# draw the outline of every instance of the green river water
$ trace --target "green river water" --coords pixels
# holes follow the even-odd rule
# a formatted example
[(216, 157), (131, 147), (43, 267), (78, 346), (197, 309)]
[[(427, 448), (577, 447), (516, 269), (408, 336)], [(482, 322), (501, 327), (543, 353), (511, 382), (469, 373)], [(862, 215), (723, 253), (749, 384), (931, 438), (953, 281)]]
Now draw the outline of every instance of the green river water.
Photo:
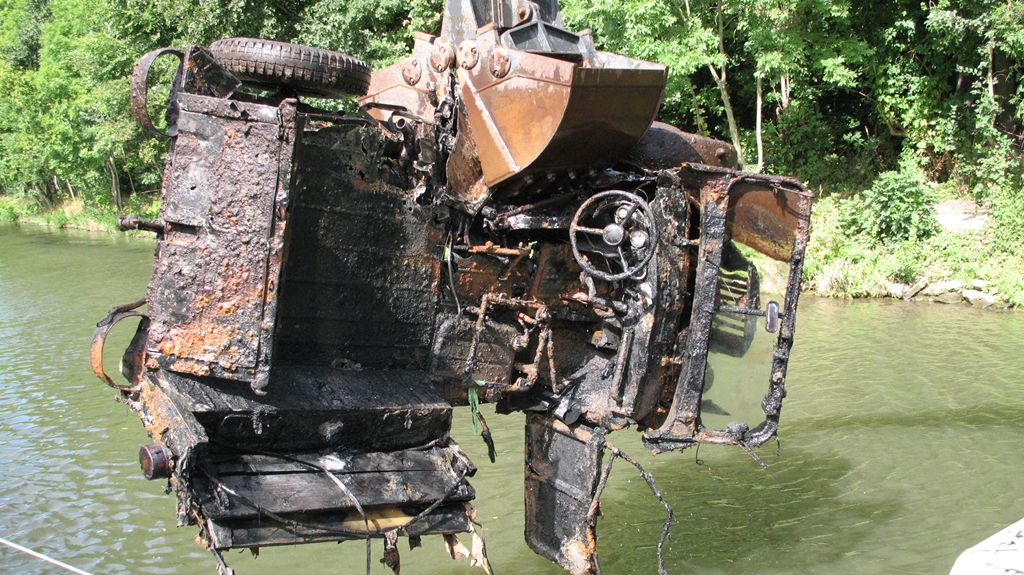
[[(664, 554), (670, 574), (900, 573), (946, 574), (959, 553), (1024, 515), (1024, 314), (987, 312), (964, 306), (886, 301), (839, 301), (803, 297), (781, 426), (781, 455), (771, 443), (758, 451), (771, 467), (764, 471), (737, 448), (703, 447), (698, 466), (693, 451), (651, 457), (631, 429), (612, 434), (609, 440), (641, 461), (653, 475), (678, 516)], [(136, 464), (138, 445), (149, 442), (136, 416), (90, 373), (87, 355), (93, 326), (109, 307), (142, 297), (151, 269), (153, 242), (102, 235), (10, 226), (0, 227), (0, 536), (96, 574), (215, 574), (215, 560), (194, 542), (195, 527), (174, 527), (174, 503), (161, 482), (146, 482)], [(489, 464), (483, 443), (472, 435), (468, 410), (459, 408), (452, 434), (479, 466), (476, 505), (496, 574), (563, 572), (528, 549), (522, 538), (522, 416), (488, 416), (498, 448), (498, 463)], [(599, 555), (606, 575), (656, 573), (655, 548), (665, 514), (634, 469), (618, 461), (603, 500), (604, 518), (598, 523)], [(264, 549), (259, 558), (233, 551), (226, 556), (239, 575), (310, 573), (362, 573), (365, 563), (362, 543)], [(444, 555), (440, 538), (426, 536), (423, 548), (411, 551), (402, 543), (402, 574), (483, 573)], [(55, 567), (0, 546), (0, 573), (60, 573)], [(109, 355), (117, 356), (129, 337), (127, 329), (112, 336)], [(373, 573), (391, 573), (378, 562), (383, 548), (374, 541)]]

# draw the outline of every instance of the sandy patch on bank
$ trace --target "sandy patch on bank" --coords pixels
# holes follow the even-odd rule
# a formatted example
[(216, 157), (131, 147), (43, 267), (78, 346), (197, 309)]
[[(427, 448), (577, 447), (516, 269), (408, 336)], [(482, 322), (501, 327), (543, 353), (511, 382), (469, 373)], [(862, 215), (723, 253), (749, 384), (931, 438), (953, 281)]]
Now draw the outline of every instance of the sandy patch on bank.
[(977, 231), (983, 229), (988, 220), (988, 214), (986, 210), (971, 200), (963, 199), (943, 201), (935, 206), (937, 220), (945, 231)]

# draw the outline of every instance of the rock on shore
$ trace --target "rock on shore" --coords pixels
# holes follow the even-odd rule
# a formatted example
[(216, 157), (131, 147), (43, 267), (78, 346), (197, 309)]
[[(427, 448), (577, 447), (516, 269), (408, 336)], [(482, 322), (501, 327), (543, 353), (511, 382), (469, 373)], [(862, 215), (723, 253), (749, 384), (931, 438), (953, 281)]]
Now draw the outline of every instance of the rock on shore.
[(993, 296), (984, 292), (971, 289), (973, 290), (964, 290), (962, 293), (963, 297), (969, 301), (973, 305), (979, 305), (983, 307), (991, 306), (996, 304), (997, 299)]
[(924, 299), (941, 303), (952, 304), (960, 303), (966, 300), (972, 305), (983, 308), (1006, 309), (1011, 307), (1009, 303), (1001, 300), (995, 295), (987, 291), (992, 286), (992, 282), (979, 279), (975, 279), (968, 283), (956, 280), (929, 282), (923, 279), (912, 285), (893, 283), (887, 285), (882, 295), (899, 299)]
[(934, 297), (961, 290), (965, 284), (961, 281), (944, 281), (927, 285), (920, 293), (924, 296), (930, 297)]

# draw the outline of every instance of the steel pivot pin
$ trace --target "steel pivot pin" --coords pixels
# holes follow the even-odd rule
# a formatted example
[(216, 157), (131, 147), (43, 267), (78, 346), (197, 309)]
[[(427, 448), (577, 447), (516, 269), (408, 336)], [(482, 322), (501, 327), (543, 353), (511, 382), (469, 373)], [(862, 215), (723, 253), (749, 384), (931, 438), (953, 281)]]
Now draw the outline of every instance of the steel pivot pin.
[(469, 70), (475, 67), (479, 61), (479, 53), (476, 44), (474, 40), (465, 40), (460, 44), (458, 52), (460, 66), (465, 69)]
[(402, 71), (403, 77), (407, 84), (414, 85), (418, 83), (422, 76), (421, 66), (419, 60), (415, 58), (410, 58), (403, 64)]
[(509, 52), (505, 48), (497, 47), (489, 54), (489, 69), (492, 75), (497, 78), (503, 78), (509, 73), (511, 65)]

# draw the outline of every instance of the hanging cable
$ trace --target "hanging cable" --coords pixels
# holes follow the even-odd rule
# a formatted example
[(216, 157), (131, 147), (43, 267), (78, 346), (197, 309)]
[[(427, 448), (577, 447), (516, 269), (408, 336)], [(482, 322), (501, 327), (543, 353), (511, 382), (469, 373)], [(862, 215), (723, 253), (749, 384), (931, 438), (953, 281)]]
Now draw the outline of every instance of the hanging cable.
[(52, 558), (4, 539), (0, 538), (0, 543), (18, 551), (54, 565), (67, 571), (81, 575), (91, 575), (90, 573), (74, 567)]

